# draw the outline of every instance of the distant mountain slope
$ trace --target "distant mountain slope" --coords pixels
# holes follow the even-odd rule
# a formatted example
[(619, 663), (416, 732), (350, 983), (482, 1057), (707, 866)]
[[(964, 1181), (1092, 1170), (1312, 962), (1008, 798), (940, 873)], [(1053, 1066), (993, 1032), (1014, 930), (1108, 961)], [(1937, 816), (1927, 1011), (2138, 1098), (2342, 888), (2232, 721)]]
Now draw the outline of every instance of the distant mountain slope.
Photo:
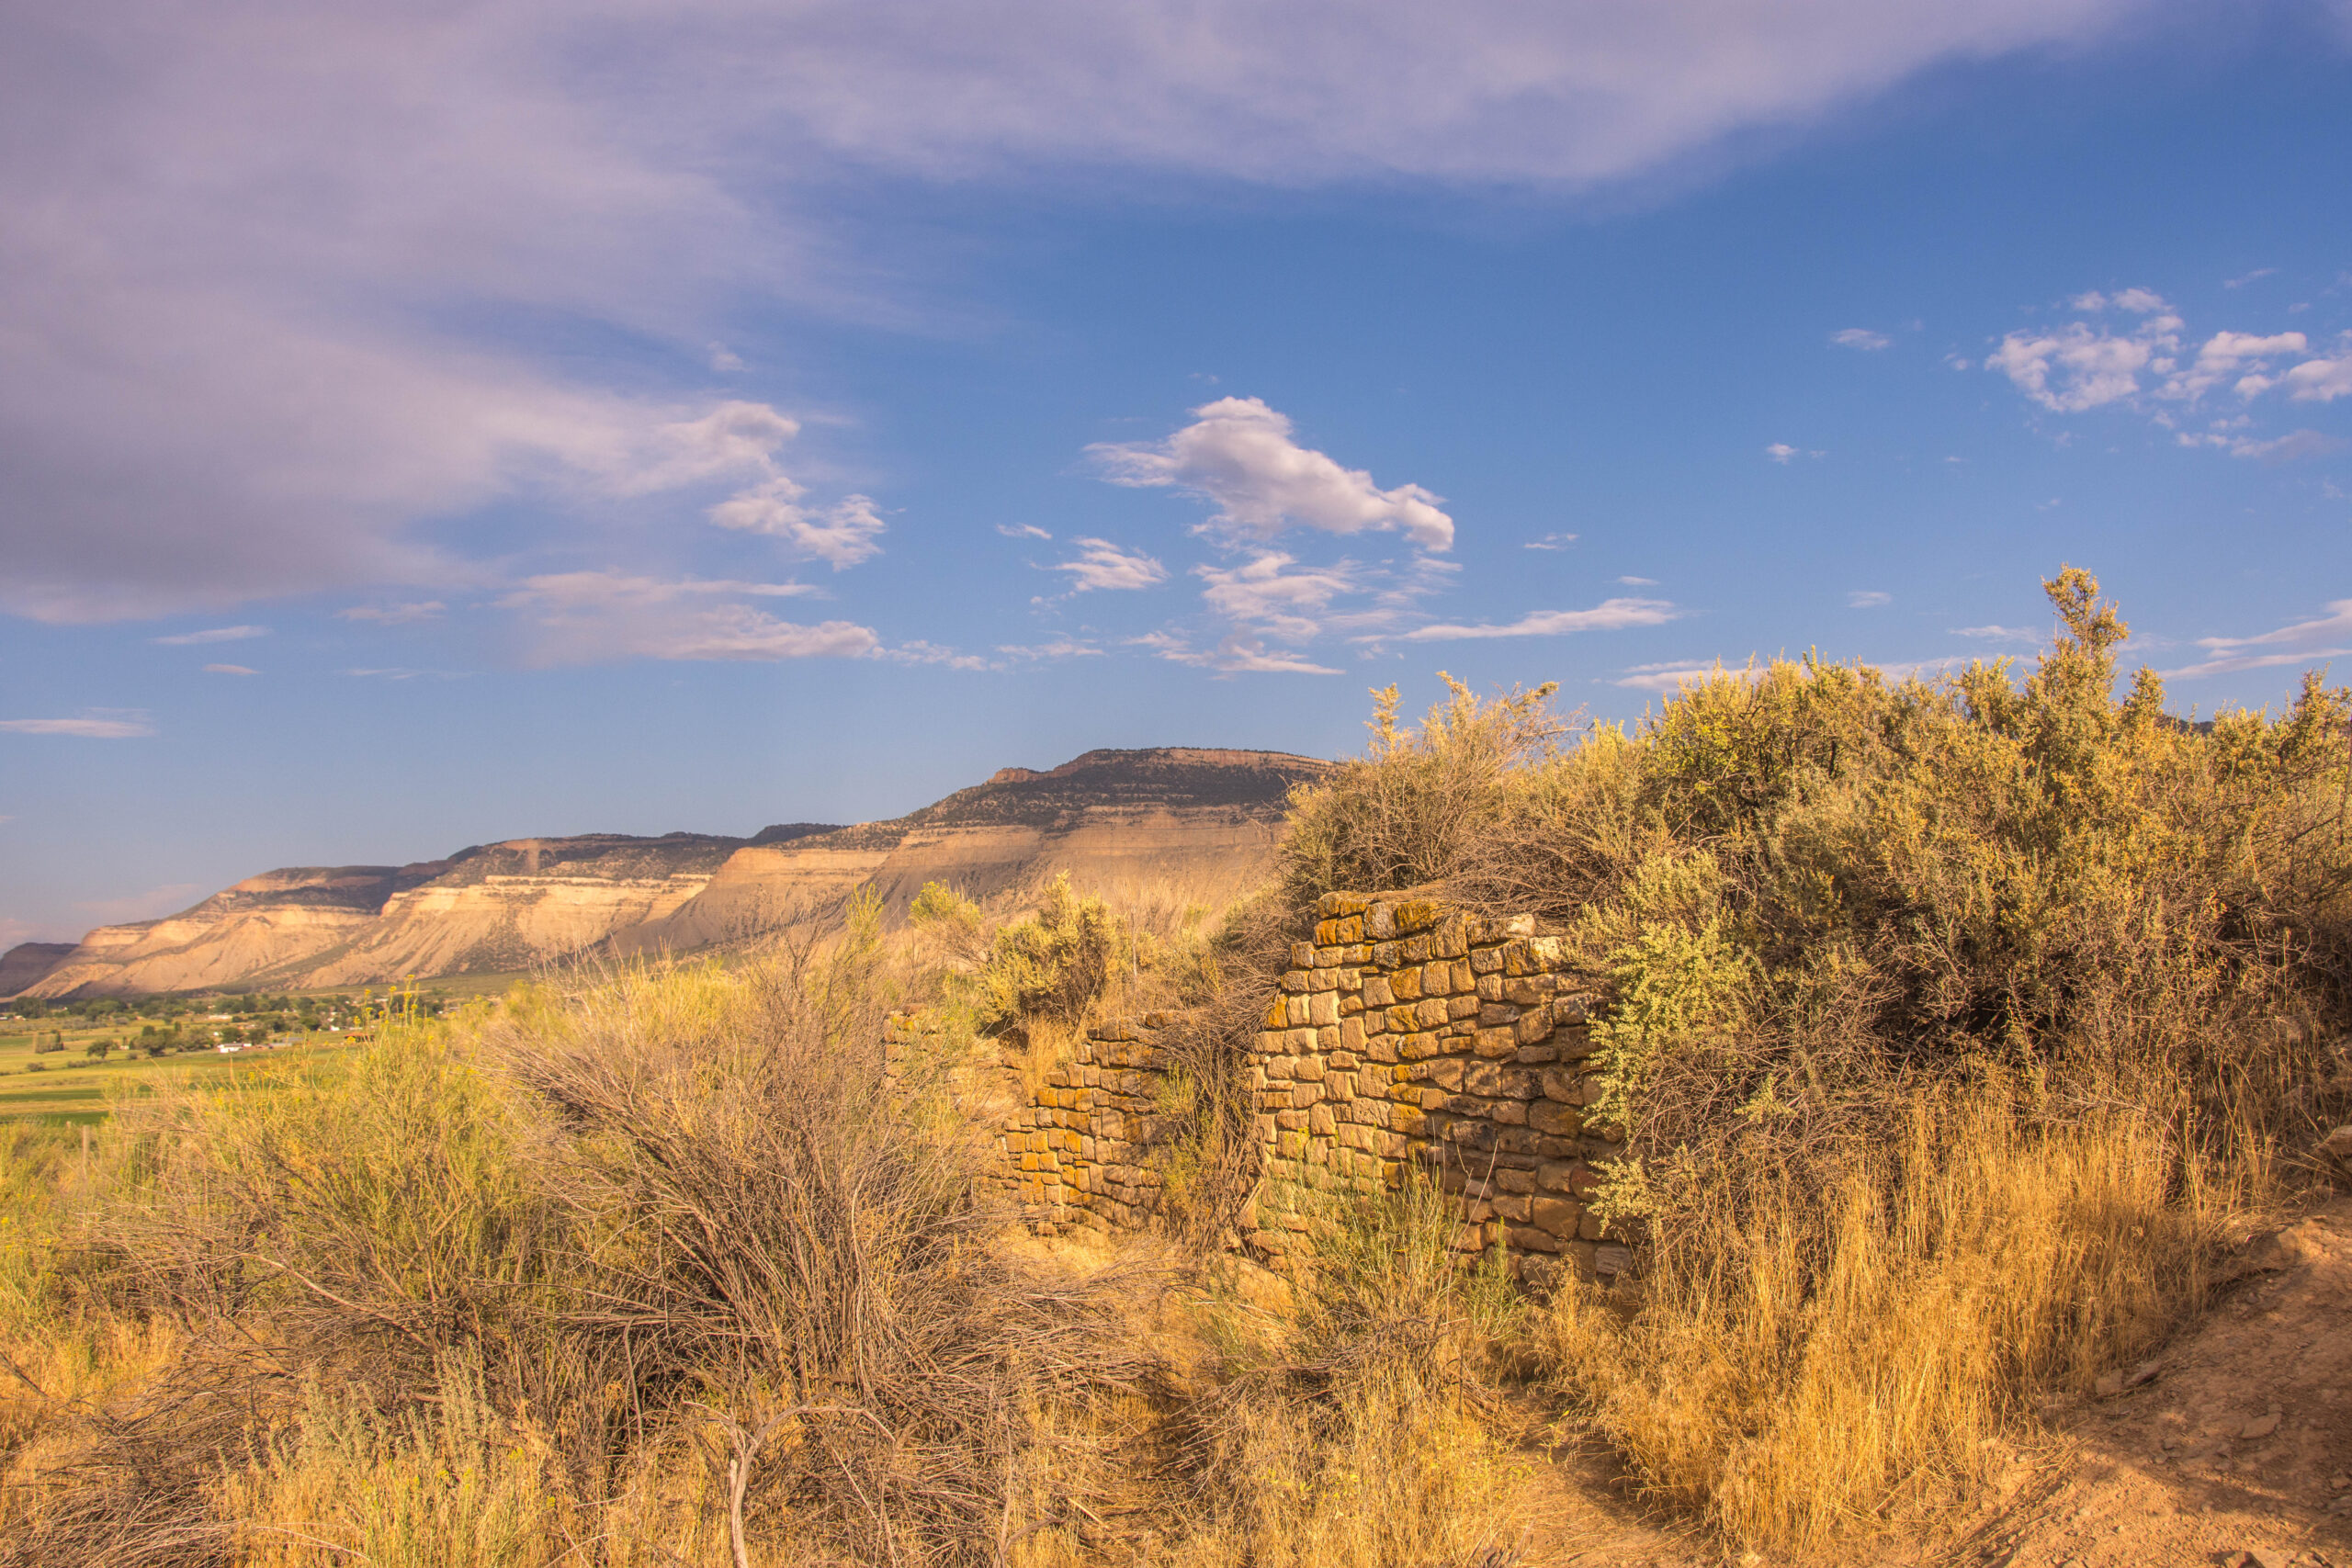
[(300, 987), (512, 970), (593, 949), (623, 953), (681, 952), (745, 940), (833, 908), (849, 891), (871, 884), (899, 911), (925, 881), (944, 880), (979, 897), (1063, 871), (1118, 904), (1154, 900), (1220, 908), (1266, 874), (1290, 788), (1325, 773), (1331, 764), (1284, 753), (1189, 749), (1093, 751), (1046, 773), (1012, 767), (904, 818), (847, 828), (797, 822), (766, 829), (751, 840), (679, 833), (650, 839), (603, 834), (507, 840), (405, 866), (291, 867), (253, 877), (164, 919), (96, 929), (41, 975), (28, 956), (25, 994), (51, 997), (257, 987)]
[(406, 865), (282, 869), (248, 879), (173, 917), (92, 931), (63, 962), (27, 989), (35, 996), (171, 991), (225, 987), (328, 986), (516, 968), (591, 946), (620, 930), (662, 915), (691, 896), (744, 840), (680, 833), (655, 839), (597, 835), (511, 840), (463, 850), (445, 860)]
[(45, 976), (75, 950), (75, 943), (25, 942), (0, 953), (0, 998), (15, 996)]
[(903, 818), (736, 852), (701, 891), (667, 916), (616, 935), (611, 945), (620, 953), (680, 952), (736, 941), (826, 909), (853, 889), (871, 884), (899, 912), (924, 883), (938, 879), (978, 897), (1067, 871), (1080, 886), (1122, 906), (1151, 901), (1221, 908), (1266, 875), (1291, 788), (1329, 773), (1329, 762), (1285, 753), (1204, 749), (1095, 750), (1046, 773), (1013, 767)]

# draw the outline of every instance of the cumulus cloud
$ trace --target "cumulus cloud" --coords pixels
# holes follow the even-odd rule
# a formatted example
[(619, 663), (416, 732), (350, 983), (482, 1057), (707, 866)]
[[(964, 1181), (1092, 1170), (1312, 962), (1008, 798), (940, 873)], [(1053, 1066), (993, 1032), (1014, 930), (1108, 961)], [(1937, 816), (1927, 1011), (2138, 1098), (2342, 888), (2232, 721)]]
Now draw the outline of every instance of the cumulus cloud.
[(1867, 352), (1883, 350), (1890, 346), (1892, 339), (1882, 333), (1860, 328), (1848, 328), (1838, 331), (1831, 335), (1830, 342), (1834, 344)]
[(1073, 541), (1080, 550), (1079, 558), (1056, 564), (1051, 570), (1071, 574), (1073, 593), (1092, 591), (1130, 591), (1147, 589), (1166, 581), (1168, 572), (1159, 560), (1137, 552), (1129, 552), (1102, 538), (1080, 537)]
[(1407, 641), (1423, 641), (1570, 635), (1581, 632), (1661, 625), (1675, 618), (1680, 612), (1671, 602), (1636, 597), (1615, 597), (1589, 609), (1532, 612), (1517, 621), (1502, 625), (1434, 625), (1422, 626), (1404, 635)]
[(438, 618), (446, 613), (447, 605), (438, 599), (376, 606), (354, 606), (337, 612), (338, 617), (354, 621), (390, 625), (412, 624)]
[(144, 738), (156, 733), (144, 714), (130, 710), (97, 710), (90, 716), (77, 718), (40, 718), (0, 719), (0, 732), (32, 735), (50, 735), (102, 739)]
[(498, 603), (519, 613), (533, 631), (532, 659), (539, 664), (575, 664), (633, 657), (685, 660), (776, 660), (817, 657), (860, 657), (880, 652), (880, 639), (865, 626), (837, 619), (810, 626), (778, 619), (746, 604), (717, 602), (738, 597), (786, 597), (811, 592), (804, 585), (695, 580), (669, 581), (613, 571), (586, 571), (531, 577)]
[(240, 625), (154, 637), (150, 640), (162, 646), (196, 646), (252, 638), (267, 635), (268, 628), (260, 626)]
[(2195, 643), (2208, 657), (2177, 670), (2162, 671), (2168, 678), (2195, 678), (2258, 669), (2299, 665), (2352, 655), (2352, 598), (2327, 603), (2322, 615), (2247, 637), (2206, 637)]
[(1291, 420), (1258, 399), (1228, 397), (1195, 408), (1193, 423), (1159, 443), (1097, 444), (1087, 448), (1111, 483), (1141, 487), (1172, 486), (1213, 502), (1216, 510), (1204, 527), (1235, 538), (1272, 539), (1295, 525), (1343, 536), (1368, 530), (1400, 531), (1420, 548), (1444, 551), (1453, 541), (1453, 520), (1438, 507), (1442, 498), (1414, 483), (1382, 491), (1365, 470), (1346, 468), (1327, 455), (1295, 443)]
[(1772, 462), (1786, 465), (1798, 454), (1799, 449), (1785, 443), (1773, 443), (1765, 447), (1765, 453)]
[(239, 676), (255, 676), (260, 672), (254, 668), (232, 663), (210, 663), (203, 667), (204, 672)]

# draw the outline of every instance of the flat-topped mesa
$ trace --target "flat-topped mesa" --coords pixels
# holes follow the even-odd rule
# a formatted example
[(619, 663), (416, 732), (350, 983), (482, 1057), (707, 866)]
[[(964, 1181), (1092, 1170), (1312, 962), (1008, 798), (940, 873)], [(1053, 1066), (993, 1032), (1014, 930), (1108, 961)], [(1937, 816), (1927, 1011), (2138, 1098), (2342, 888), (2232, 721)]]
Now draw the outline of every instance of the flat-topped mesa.
[[(1532, 918), (1487, 919), (1424, 897), (1330, 894), (1319, 902), (1312, 932), (1294, 945), (1252, 1045), (1250, 1082), (1264, 1181), (1244, 1217), (1243, 1243), (1258, 1256), (1276, 1259), (1311, 1245), (1330, 1201), (1374, 1195), (1424, 1172), (1461, 1204), (1455, 1248), (1468, 1256), (1499, 1247), (1517, 1278), (1544, 1286), (1566, 1266), (1605, 1277), (1631, 1261), (1586, 1207), (1615, 1137), (1586, 1124), (1585, 1109), (1598, 1098), (1588, 1024), (1593, 992), (1567, 965), (1562, 942), (1537, 934)], [(1003, 1127), (1004, 1183), (1037, 1228), (1140, 1228), (1152, 1223), (1161, 1194), (1160, 1151), (1176, 1121), (1161, 1113), (1163, 1014), (1097, 1026)]]

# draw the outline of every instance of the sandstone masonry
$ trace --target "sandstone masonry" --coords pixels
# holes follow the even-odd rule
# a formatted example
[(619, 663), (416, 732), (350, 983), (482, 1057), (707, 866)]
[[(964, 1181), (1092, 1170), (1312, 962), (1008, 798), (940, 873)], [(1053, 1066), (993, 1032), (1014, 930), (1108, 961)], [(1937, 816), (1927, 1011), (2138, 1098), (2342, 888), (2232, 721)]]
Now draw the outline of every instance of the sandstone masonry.
[[(1587, 1021), (1591, 995), (1565, 967), (1560, 942), (1535, 935), (1532, 919), (1486, 919), (1424, 898), (1328, 895), (1319, 903), (1311, 939), (1295, 942), (1254, 1044), (1250, 1076), (1265, 1179), (1245, 1219), (1244, 1245), (1272, 1259), (1309, 1246), (1318, 1220), (1302, 1193), (1371, 1195), (1424, 1171), (1461, 1203), (1456, 1248), (1467, 1253), (1500, 1247), (1519, 1277), (1541, 1284), (1565, 1267), (1610, 1275), (1629, 1261), (1585, 1206), (1612, 1141), (1586, 1128), (1585, 1109), (1597, 1098)], [(1168, 1020), (1159, 1014), (1098, 1026), (1005, 1121), (1003, 1185), (1038, 1228), (1139, 1229), (1149, 1224), (1162, 1194), (1154, 1152), (1181, 1121), (1162, 1109), (1172, 1089), (1159, 1041)], [(920, 1015), (893, 1018), (888, 1040), (899, 1054), (923, 1027)]]

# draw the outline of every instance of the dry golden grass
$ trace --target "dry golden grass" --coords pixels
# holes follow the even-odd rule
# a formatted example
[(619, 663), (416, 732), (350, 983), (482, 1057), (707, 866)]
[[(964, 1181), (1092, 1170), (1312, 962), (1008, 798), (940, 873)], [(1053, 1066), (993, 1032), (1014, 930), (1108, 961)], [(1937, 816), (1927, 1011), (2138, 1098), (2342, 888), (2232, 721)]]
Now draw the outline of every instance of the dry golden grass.
[(2036, 1393), (2079, 1388), (2148, 1352), (2201, 1301), (2214, 1259), (2249, 1224), (2245, 1194), (2214, 1188), (2157, 1121), (2124, 1107), (2057, 1127), (2033, 1125), (1997, 1102), (1915, 1103), (1906, 1138), (1857, 1164), (1822, 1195), (1743, 1189), (1739, 1201), (1692, 1216), (1631, 1292), (1564, 1289), (1543, 1317), (1537, 1336), (1569, 1408), (1612, 1441), (1657, 1498), (1702, 1517), (1736, 1544), (1819, 1551), (1849, 1532), (1911, 1522), (1954, 1501), (1992, 1471), (1998, 1444), (2030, 1438)]

